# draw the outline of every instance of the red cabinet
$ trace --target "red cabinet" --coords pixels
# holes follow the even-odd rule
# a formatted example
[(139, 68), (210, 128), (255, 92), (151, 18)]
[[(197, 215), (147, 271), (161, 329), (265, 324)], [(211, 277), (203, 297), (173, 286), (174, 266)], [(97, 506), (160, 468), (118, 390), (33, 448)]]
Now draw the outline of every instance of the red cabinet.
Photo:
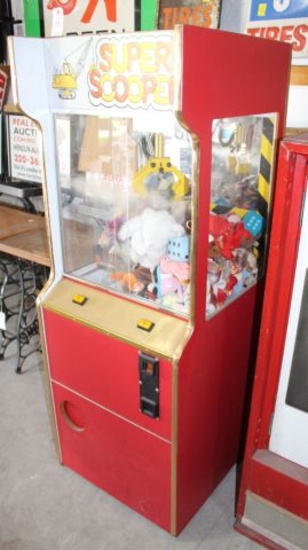
[(237, 530), (274, 549), (306, 549), (308, 537), (308, 451), (307, 318), (308, 265), (307, 258), (308, 232), (308, 207), (307, 194), (308, 172), (308, 134), (283, 139), (280, 148), (277, 182), (277, 190), (273, 213), (273, 220), (266, 287), (252, 402), (246, 448), (237, 507)]
[[(53, 257), (52, 277), (40, 295), (39, 306), (46, 368), (50, 383), (53, 415), (61, 461), (176, 536), (181, 531), (237, 460), (242, 430), (248, 375), (254, 364), (254, 344), (258, 334), (274, 178), (277, 139), (282, 137), (289, 76), (291, 45), (187, 25), (170, 31), (51, 38), (35, 41), (13, 37), (11, 47), (20, 107), (42, 127), (46, 176), (45, 190)], [(30, 58), (36, 59), (31, 69), (33, 94), (26, 85)]]
[(72, 339), (72, 321), (48, 310), (43, 313), (48, 349), (50, 375), (61, 459), (64, 464), (140, 513), (166, 529), (170, 527), (171, 503), (171, 393), (172, 365), (163, 359), (159, 361), (160, 376), (159, 381), (160, 404), (158, 421), (140, 412), (139, 355), (138, 350), (124, 343), (118, 342), (75, 321)]
[(77, 322), (73, 326), (73, 338), (71, 335), (72, 321), (53, 312), (47, 310), (44, 314), (44, 318), (49, 360), (50, 377), (53, 382), (67, 389), (108, 410), (132, 423), (139, 425), (165, 439), (171, 441), (171, 399), (172, 364), (164, 359), (159, 360), (159, 394), (160, 398), (159, 417), (159, 422), (154, 421), (146, 415), (140, 413), (139, 358), (139, 350), (122, 342), (116, 341)]
[(52, 387), (55, 411), (63, 464), (67, 466), (138, 512), (144, 515), (165, 529), (169, 530), (171, 509), (171, 447), (170, 442), (152, 434), (129, 421), (122, 418), (116, 413), (85, 398), (54, 382)]

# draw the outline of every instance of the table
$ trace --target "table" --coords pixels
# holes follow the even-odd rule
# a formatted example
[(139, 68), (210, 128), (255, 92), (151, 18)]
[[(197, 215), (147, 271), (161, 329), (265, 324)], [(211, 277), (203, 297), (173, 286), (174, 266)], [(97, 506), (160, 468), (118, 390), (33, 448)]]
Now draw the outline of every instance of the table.
[[(38, 334), (38, 323), (35, 311), (35, 300), (44, 278), (48, 277), (48, 270), (50, 266), (48, 235), (44, 216), (27, 212), (4, 204), (0, 204), (0, 303), (1, 325), (0, 332), (2, 337), (0, 345), (0, 360), (4, 358), (5, 351), (11, 340), (17, 340), (16, 372), (20, 373), (23, 362), (28, 355), (22, 352), (34, 334)], [(17, 318), (17, 329), (6, 328), (11, 320)]]
[(0, 251), (25, 260), (49, 267), (50, 267), (50, 258), (46, 222), (45, 218), (41, 215), (26, 212), (13, 207), (0, 204)]

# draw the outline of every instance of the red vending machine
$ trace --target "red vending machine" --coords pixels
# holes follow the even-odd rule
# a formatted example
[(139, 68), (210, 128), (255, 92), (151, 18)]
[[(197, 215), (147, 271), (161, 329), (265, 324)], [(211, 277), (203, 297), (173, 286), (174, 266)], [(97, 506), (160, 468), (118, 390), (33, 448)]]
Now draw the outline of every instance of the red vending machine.
[(308, 535), (308, 381), (307, 360), (308, 264), (307, 256), (308, 236), (308, 203), (306, 198), (308, 178), (308, 134), (292, 138), (287, 138), (281, 143), (279, 159), (276, 198), (273, 211), (273, 218), (264, 305), (248, 435), (237, 510), (237, 529), (270, 548), (277, 549), (307, 549)]
[[(53, 275), (40, 297), (39, 310), (57, 445), (61, 462), (171, 533), (178, 534), (237, 459), (247, 375), (258, 320), (255, 307), (264, 270), (276, 141), (283, 132), (290, 54), (289, 45), (189, 26), (168, 31), (35, 40), (15, 38), (10, 41), (16, 99), (23, 111), (39, 122), (43, 132), (46, 175), (46, 198), (54, 263)], [(30, 69), (33, 94), (29, 94), (27, 74)]]

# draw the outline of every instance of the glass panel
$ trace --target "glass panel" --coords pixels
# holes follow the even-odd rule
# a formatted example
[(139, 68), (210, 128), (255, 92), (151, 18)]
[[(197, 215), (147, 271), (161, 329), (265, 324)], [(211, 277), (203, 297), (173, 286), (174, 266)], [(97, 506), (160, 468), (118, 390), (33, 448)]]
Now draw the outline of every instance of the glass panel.
[(286, 402), (289, 405), (305, 412), (308, 412), (308, 364), (307, 360), (308, 354), (308, 285), (308, 271), (306, 271), (305, 281), (300, 313), (293, 358), (291, 367), (291, 371), (287, 393)]
[(209, 226), (208, 261), (206, 317), (214, 315), (256, 283), (264, 268), (264, 256), (271, 189), (276, 116), (271, 115), (261, 115), (214, 120), (212, 128), (212, 163), (211, 198)]
[(146, 116), (122, 117), (103, 117), (84, 115), (55, 115), (59, 183), (62, 205), (61, 212), (65, 273), (140, 300), (150, 302), (177, 314), (187, 316), (189, 312), (190, 256), (190, 242), (192, 155), (193, 149), (190, 134), (182, 128), (172, 114), (164, 113), (163, 117), (146, 122)]

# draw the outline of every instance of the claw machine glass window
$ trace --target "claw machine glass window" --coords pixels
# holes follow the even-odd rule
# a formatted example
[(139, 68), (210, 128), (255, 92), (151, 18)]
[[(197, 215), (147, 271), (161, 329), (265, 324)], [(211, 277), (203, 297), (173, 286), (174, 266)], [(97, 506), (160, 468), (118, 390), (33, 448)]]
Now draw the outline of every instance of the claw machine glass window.
[(239, 297), (259, 280), (264, 273), (267, 232), (272, 186), (274, 158), (274, 145), (277, 123), (277, 114), (262, 115), (221, 119), (214, 120), (212, 128), (212, 158), (211, 199), (209, 221), (208, 263), (207, 284), (206, 315), (210, 317)]
[(59, 192), (61, 208), (60, 214), (62, 227), (65, 274), (160, 307), (181, 316), (189, 315), (190, 257), (190, 234), (192, 210), (192, 169), (193, 145), (191, 136), (174, 117), (165, 114), (161, 117), (115, 117), (84, 115), (55, 115), (55, 132), (58, 155)]

